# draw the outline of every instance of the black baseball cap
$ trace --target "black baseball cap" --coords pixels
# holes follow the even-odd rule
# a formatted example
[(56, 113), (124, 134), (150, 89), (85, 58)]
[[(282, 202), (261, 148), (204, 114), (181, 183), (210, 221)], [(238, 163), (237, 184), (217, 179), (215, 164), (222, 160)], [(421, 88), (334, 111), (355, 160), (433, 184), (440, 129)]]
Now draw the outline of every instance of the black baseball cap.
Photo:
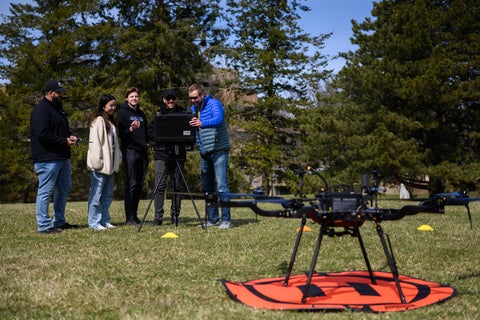
[(173, 89), (168, 89), (163, 92), (163, 98), (169, 97), (170, 96), (177, 97), (176, 91)]
[(58, 92), (63, 92), (67, 90), (61, 85), (60, 81), (56, 80), (48, 80), (45, 85), (45, 92), (53, 91)]

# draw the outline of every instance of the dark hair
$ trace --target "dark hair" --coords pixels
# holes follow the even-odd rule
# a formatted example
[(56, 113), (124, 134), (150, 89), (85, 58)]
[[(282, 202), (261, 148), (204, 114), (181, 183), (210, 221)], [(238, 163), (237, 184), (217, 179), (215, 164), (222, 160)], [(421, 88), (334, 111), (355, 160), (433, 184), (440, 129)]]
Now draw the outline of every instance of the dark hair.
[(132, 88), (127, 88), (126, 92), (125, 93), (125, 98), (127, 98), (132, 92), (136, 92), (139, 95), (140, 94), (139, 89), (135, 87), (130, 87)]
[(104, 118), (106, 126), (107, 132), (110, 132), (111, 123), (115, 125), (115, 120), (113, 116), (106, 113), (104, 109), (108, 102), (109, 102), (116, 99), (113, 95), (109, 94), (102, 94), (99, 100), (98, 106), (95, 112), (90, 119), (89, 124), (91, 124), (97, 117), (101, 116)]

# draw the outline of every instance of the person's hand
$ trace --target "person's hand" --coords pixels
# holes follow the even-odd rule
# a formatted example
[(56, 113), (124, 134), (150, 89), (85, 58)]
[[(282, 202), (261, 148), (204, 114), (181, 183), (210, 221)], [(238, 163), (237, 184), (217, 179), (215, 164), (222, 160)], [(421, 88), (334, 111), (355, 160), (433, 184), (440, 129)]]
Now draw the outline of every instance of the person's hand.
[(71, 135), (71, 136), (67, 138), (67, 143), (69, 147), (76, 144), (78, 138), (75, 136)]
[(197, 118), (195, 117), (191, 119), (189, 123), (191, 125), (189, 126), (197, 127), (201, 127), (202, 125), (201, 121)]
[(140, 127), (140, 123), (141, 124), (139, 120), (136, 120), (132, 121), (132, 122), (129, 129), (130, 131), (131, 132), (132, 132)]

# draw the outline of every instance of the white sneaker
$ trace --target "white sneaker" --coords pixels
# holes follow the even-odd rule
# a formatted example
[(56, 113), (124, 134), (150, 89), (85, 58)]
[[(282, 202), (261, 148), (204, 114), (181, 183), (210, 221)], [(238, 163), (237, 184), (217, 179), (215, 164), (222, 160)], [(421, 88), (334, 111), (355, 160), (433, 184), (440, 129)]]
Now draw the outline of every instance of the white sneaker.
[(231, 222), (226, 221), (222, 221), (222, 223), (217, 227), (220, 229), (228, 229), (232, 226)]
[(105, 227), (108, 229), (112, 229), (117, 227), (109, 223), (106, 223)]
[(200, 227), (204, 226), (207, 227), (211, 227), (218, 226), (216, 227), (220, 226), (221, 222), (219, 219), (218, 221), (214, 223), (209, 221), (206, 224), (202, 223), (202, 224), (198, 226)]
[(99, 226), (91, 227), (90, 228), (96, 231), (106, 230), (107, 228), (101, 225), (97, 225)]

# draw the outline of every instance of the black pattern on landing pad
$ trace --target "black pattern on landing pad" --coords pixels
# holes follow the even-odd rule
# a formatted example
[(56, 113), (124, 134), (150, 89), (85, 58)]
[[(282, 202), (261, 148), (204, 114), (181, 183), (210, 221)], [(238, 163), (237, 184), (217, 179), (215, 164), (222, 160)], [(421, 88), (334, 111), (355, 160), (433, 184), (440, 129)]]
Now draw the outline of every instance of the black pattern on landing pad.
[(372, 284), (368, 271), (350, 271), (346, 272), (314, 273), (306, 301), (302, 304), (302, 299), (308, 275), (296, 275), (289, 278), (288, 285), (284, 286), (285, 277), (260, 279), (243, 282), (237, 282), (222, 280), (229, 296), (233, 299), (249, 306), (256, 308), (284, 310), (353, 310), (375, 312), (407, 311), (442, 302), (456, 295), (456, 289), (450, 286), (410, 277), (399, 274), (399, 281), (407, 303), (402, 303), (392, 274), (387, 272), (373, 272), (377, 284)]

